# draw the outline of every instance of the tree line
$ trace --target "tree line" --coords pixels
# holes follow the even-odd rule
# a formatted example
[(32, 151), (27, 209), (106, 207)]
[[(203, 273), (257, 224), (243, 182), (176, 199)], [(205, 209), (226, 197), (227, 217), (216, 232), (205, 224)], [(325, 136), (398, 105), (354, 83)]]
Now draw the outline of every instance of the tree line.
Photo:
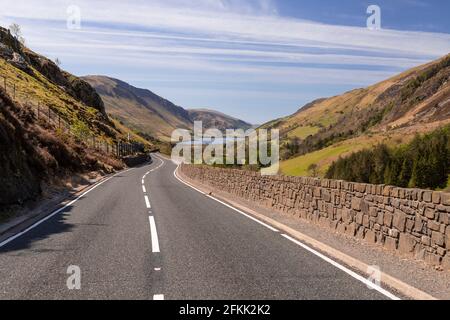
[(416, 135), (414, 139), (409, 143), (398, 147), (389, 147), (385, 144), (380, 144), (372, 149), (366, 149), (355, 153), (345, 158), (340, 158), (331, 165), (326, 174), (326, 178), (373, 184), (383, 184), (409, 188), (442, 189), (446, 187), (449, 180), (450, 168), (450, 126), (445, 127), (424, 135)]

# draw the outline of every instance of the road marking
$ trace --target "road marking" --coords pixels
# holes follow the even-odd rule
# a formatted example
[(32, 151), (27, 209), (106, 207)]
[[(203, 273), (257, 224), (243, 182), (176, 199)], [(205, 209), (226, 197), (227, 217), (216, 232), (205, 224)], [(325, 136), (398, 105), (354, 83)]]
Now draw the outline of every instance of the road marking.
[(110, 180), (120, 174), (126, 173), (127, 172), (133, 170), (133, 168), (120, 172), (119, 172), (97, 184), (76, 198), (65, 205), (61, 208), (53, 212), (49, 215), (38, 221), (29, 227), (22, 231), (7, 239), (0, 243), (0, 248), (13, 241), (18, 238), (27, 233), (41, 224), (46, 221), (65, 210), (66, 208), (71, 206), (85, 196), (97, 188)]
[[(400, 298), (392, 294), (386, 290), (368, 280), (340, 264), (297, 240), (285, 234), (282, 234), (283, 237), (293, 242), (298, 245), (341, 270), (370, 287), (389, 298), (393, 300), (400, 300)], [(174, 171), (174, 175), (177, 180), (209, 198), (218, 202), (236, 211), (258, 223), (276, 232), (280, 232), (278, 230), (253, 217), (230, 205), (224, 202), (209, 195), (188, 183), (180, 179), (177, 174), (179, 167)]]
[(155, 271), (161, 271), (161, 268), (154, 268)]
[(145, 185), (142, 185), (142, 189), (145, 194), (147, 192), (146, 189)]
[(148, 209), (151, 209), (151, 205), (149, 199), (147, 195), (145, 195), (144, 199), (145, 197), (145, 202)]
[(153, 216), (151, 216), (149, 217), (150, 227), (151, 236), (152, 246), (152, 252), (155, 253), (159, 253), (160, 251), (158, 237), (156, 227), (155, 220)]
[(188, 183), (183, 181), (177, 176), (177, 171), (178, 173), (179, 165), (174, 172), (174, 174), (175, 178), (179, 180), (179, 181), (193, 189), (211, 199), (222, 204), (223, 205), (235, 211), (244, 216), (265, 227), (274, 232), (279, 232), (277, 229), (263, 222), (244, 212), (220, 200), (210, 195), (209, 195), (202, 191), (194, 187)]
[(285, 234), (282, 234), (283, 237), (300, 246), (304, 249), (312, 253), (327, 262), (356, 279), (373, 289), (384, 295), (392, 300), (402, 300), (396, 296), (365, 278), (356, 273), (324, 255), (308, 246), (293, 238)]
[(277, 229), (257, 219), (230, 205), (222, 201), (215, 198), (210, 195), (205, 195), (209, 198), (220, 203), (229, 208), (252, 220), (273, 231), (274, 232), (279, 232)]
[(142, 186), (143, 185), (145, 184), (145, 180), (143, 178), (141, 182), (142, 182)]
[(162, 294), (156, 294), (153, 296), (153, 300), (160, 300), (160, 301), (164, 300), (164, 295)]
[(154, 155), (156, 159), (157, 159), (162, 162), (155, 168), (149, 171), (150, 172), (156, 171), (157, 170), (165, 164), (165, 162), (160, 158), (155, 155)]

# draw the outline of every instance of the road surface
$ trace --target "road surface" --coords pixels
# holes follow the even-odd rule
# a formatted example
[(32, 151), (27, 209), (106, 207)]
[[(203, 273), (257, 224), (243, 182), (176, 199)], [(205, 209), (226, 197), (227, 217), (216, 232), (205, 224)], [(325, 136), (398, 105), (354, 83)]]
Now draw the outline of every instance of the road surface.
[[(152, 164), (122, 172), (97, 186), (62, 210), (28, 231), (0, 244), (0, 299), (195, 299), (361, 299), (386, 299), (395, 298), (383, 290), (369, 289), (365, 283), (332, 261), (327, 261), (271, 227), (260, 223), (202, 194), (179, 181), (174, 175), (176, 167), (172, 162), (156, 157)], [(79, 279), (80, 290), (74, 289), (74, 279)]]

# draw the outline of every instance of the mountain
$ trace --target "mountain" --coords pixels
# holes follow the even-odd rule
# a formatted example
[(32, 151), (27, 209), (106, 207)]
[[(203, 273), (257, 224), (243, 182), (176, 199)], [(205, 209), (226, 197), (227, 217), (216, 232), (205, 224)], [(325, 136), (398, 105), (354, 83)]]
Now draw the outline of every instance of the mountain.
[(63, 70), (51, 60), (34, 52), (25, 46), (5, 28), (0, 27), (0, 160), (0, 207), (22, 203), (40, 195), (43, 184), (63, 180), (66, 176), (93, 171), (104, 171), (109, 172), (123, 167), (123, 163), (110, 154), (90, 148), (87, 143), (93, 141), (98, 145), (112, 144), (127, 139), (129, 133), (133, 139), (151, 146), (150, 144), (127, 128), (107, 116), (102, 99), (87, 82)]
[(97, 92), (101, 97), (105, 104), (106, 112), (114, 118), (143, 135), (150, 138), (165, 142), (169, 142), (173, 131), (176, 129), (192, 129), (194, 121), (200, 120), (204, 122), (204, 129), (208, 129), (214, 127), (220, 129), (242, 128), (247, 129), (253, 126), (243, 121), (219, 112), (205, 109), (186, 110), (182, 108), (146, 89), (137, 88), (123, 81), (105, 76), (87, 76), (82, 78), (96, 89)]
[(189, 109), (188, 112), (192, 121), (203, 121), (203, 128), (215, 128), (224, 131), (227, 129), (242, 129), (247, 130), (254, 126), (244, 121), (227, 115), (217, 111), (205, 109)]
[(105, 104), (107, 113), (119, 120), (129, 127), (137, 131), (162, 141), (169, 141), (173, 130), (179, 128), (184, 129), (188, 129), (192, 127), (192, 122), (189, 114), (186, 110), (159, 96), (148, 90), (134, 87), (129, 84), (117, 79), (110, 78), (105, 76), (87, 76), (82, 78), (93, 86), (102, 98)]
[(412, 69), (370, 87), (354, 90), (335, 97), (319, 99), (308, 104), (290, 116), (267, 123), (261, 127), (280, 129), (283, 147), (281, 169), (283, 173), (290, 175), (309, 175), (312, 167), (320, 175), (324, 174), (333, 161), (357, 151), (382, 143), (389, 145), (400, 145), (409, 142), (416, 134), (429, 132), (450, 122), (450, 54), (440, 59)]

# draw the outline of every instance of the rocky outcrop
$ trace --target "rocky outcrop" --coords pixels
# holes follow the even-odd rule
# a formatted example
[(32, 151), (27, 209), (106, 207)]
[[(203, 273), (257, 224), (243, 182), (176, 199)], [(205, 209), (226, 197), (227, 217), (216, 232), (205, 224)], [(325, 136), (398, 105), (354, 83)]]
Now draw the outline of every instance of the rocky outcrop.
[(0, 27), (0, 56), (19, 69), (33, 76), (33, 72), (32, 67), (52, 82), (57, 85), (64, 88), (66, 92), (76, 99), (82, 102), (88, 106), (97, 109), (104, 117), (106, 121), (108, 119), (102, 99), (91, 85), (85, 81), (69, 73), (62, 70), (52, 61), (30, 50), (22, 45), (16, 38), (12, 36), (9, 30)]
[(450, 193), (413, 189), (405, 189), (388, 186), (355, 183), (333, 180), (324, 180), (302, 177), (272, 176), (262, 176), (258, 173), (240, 170), (221, 169), (205, 166), (181, 165), (182, 174), (205, 185), (251, 202), (319, 225), (335, 232), (360, 239), (372, 244), (377, 244), (394, 253), (407, 258), (422, 260), (433, 266), (442, 266), (450, 271)]

